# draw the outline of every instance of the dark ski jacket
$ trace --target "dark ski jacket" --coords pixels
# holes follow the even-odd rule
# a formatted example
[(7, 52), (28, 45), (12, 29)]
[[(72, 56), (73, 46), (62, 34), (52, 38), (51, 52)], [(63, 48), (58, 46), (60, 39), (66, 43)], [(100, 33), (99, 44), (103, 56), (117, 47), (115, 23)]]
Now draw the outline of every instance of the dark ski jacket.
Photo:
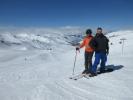
[(107, 37), (102, 34), (96, 34), (96, 35), (90, 42), (90, 46), (96, 51), (94, 52), (100, 53), (98, 52), (108, 53), (109, 51), (109, 47), (108, 43), (109, 41)]

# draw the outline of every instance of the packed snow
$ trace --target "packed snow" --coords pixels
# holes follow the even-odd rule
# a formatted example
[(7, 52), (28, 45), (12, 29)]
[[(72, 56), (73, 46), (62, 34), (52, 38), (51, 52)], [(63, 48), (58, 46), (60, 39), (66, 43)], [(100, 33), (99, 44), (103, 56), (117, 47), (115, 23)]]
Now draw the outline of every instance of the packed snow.
[[(76, 81), (74, 80), (70, 80), (69, 77), (72, 76), (72, 72), (74, 60), (75, 52), (75, 48), (73, 45), (80, 41), (82, 39), (82, 35), (80, 30), (74, 31), (68, 27), (68, 29), (61, 28), (60, 30), (52, 30), (46, 29), (36, 30), (10, 31), (8, 32), (3, 30), (0, 34), (0, 100), (133, 100), (133, 68), (132, 64), (133, 58), (132, 52), (133, 52), (133, 30), (119, 31), (106, 34), (110, 41), (110, 53), (108, 57), (108, 61), (107, 63), (108, 67), (112, 67), (116, 70), (110, 73), (105, 73), (92, 78), (86, 79), (87, 78), (82, 78)], [(83, 71), (84, 67), (84, 48), (78, 53), (75, 71), (75, 75), (79, 74)], [(122, 40), (120, 40), (124, 38), (124, 45)], [(123, 46), (123, 52), (121, 51)]]

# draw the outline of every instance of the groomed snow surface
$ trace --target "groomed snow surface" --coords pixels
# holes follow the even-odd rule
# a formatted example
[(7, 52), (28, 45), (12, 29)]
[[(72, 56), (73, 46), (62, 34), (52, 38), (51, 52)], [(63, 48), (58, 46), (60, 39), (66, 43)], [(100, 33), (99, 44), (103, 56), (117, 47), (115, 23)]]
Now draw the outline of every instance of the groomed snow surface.
[[(56, 35), (48, 36), (44, 35), (42, 38), (39, 34), (38, 36), (34, 35), (23, 34), (23, 33), (15, 35), (15, 37), (13, 37), (8, 33), (1, 35), (1, 40), (2, 40), (0, 52), (0, 100), (133, 100), (133, 53), (133, 31), (119, 31), (117, 32), (113, 32), (108, 34), (110, 41), (110, 53), (108, 57), (108, 62), (107, 64), (115, 69), (115, 71), (108, 73), (102, 74), (92, 78), (86, 79), (87, 78), (82, 78), (76, 81), (68, 79), (72, 73), (73, 64), (75, 53), (75, 48), (70, 45), (65, 41), (62, 40), (65, 38), (59, 38), (63, 36)], [(84, 68), (84, 50), (82, 49), (80, 53), (78, 53), (76, 65), (75, 74), (78, 74), (82, 72)], [(33, 49), (28, 49), (32, 47), (40, 48), (45, 45), (53, 49)], [(122, 44), (120, 39), (125, 38), (124, 47), (122, 54)], [(39, 44), (30, 40), (36, 40), (40, 41), (41, 45), (37, 45)], [(17, 43), (20, 45), (13, 44), (11, 43)], [(52, 38), (52, 42), (50, 41)]]

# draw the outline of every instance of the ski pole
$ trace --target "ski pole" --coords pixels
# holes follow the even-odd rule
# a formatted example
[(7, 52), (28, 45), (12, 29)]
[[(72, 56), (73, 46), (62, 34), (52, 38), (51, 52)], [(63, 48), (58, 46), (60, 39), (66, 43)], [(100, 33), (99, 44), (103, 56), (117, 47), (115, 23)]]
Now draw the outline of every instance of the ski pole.
[(76, 62), (77, 58), (77, 51), (76, 49), (76, 53), (74, 61), (73, 71), (72, 75), (74, 75)]

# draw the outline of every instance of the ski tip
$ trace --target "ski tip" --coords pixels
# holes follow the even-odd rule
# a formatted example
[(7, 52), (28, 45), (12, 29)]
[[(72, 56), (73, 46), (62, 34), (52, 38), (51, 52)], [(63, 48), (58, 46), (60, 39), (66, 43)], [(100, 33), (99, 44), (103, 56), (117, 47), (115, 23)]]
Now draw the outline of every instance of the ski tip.
[(68, 78), (71, 79), (76, 80), (78, 79)]
[(71, 77), (68, 78), (71, 79), (76, 80), (78, 80)]

